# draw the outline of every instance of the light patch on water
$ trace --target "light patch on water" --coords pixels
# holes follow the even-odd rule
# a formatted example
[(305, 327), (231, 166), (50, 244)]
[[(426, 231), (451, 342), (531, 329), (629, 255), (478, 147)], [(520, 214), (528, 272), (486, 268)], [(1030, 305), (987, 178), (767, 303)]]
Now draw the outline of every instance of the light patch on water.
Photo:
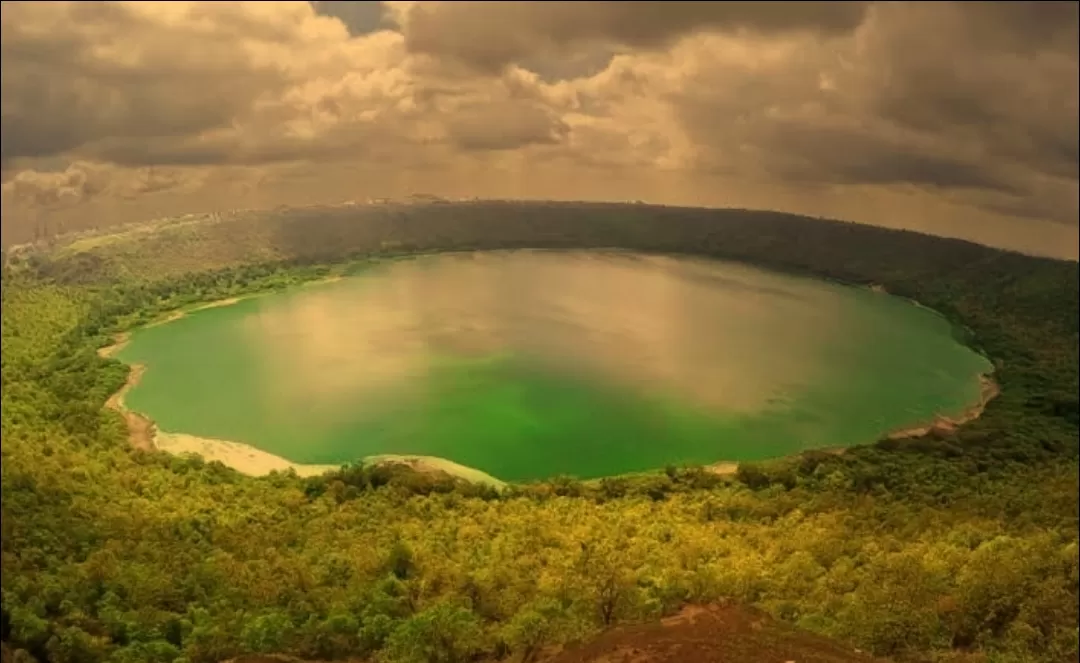
[[(403, 390), (419, 395), (436, 356), (482, 357), (511, 354), (532, 358), (555, 370), (585, 374), (651, 392), (668, 392), (706, 407), (746, 413), (777, 405), (814, 380), (819, 361), (816, 351), (825, 336), (837, 333), (840, 299), (786, 278), (738, 267), (658, 257), (634, 258), (607, 255), (523, 252), (449, 256), (394, 264), (380, 272), (262, 308), (245, 320), (245, 331), (265, 362), (264, 395), (270, 406), (333, 409), (345, 403), (374, 406), (392, 390), (399, 399)], [(774, 304), (777, 295), (793, 300), (780, 309)]]
[(421, 374), (426, 362), (421, 337), (402, 332), (416, 326), (419, 311), (407, 306), (393, 306), (390, 301), (401, 301), (393, 292), (374, 292), (372, 297), (365, 297), (365, 307), (342, 307), (340, 293), (323, 291), (289, 299), (259, 310), (243, 320), (244, 330), (262, 360), (260, 367), (266, 374), (260, 386), (267, 404), (285, 407), (323, 407), (338, 400), (370, 397), (391, 386)]

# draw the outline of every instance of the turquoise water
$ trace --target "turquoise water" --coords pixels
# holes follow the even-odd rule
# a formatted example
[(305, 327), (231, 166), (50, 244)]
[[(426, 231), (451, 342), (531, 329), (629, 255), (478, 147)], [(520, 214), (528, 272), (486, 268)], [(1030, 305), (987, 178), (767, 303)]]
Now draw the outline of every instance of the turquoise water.
[(619, 253), (519, 251), (433, 256), (382, 264), (359, 276), (199, 311), (176, 321), (136, 331), (119, 358), (147, 366), (141, 382), (126, 398), (128, 406), (153, 418), (164, 431), (243, 442), (299, 463), (338, 463), (378, 454), (421, 454), (446, 458), (510, 481), (565, 474), (588, 478), (645, 470), (669, 464), (764, 459), (818, 447), (846, 446), (873, 441), (887, 432), (926, 421), (938, 413), (957, 414), (979, 398), (978, 374), (990, 369), (988, 361), (955, 341), (943, 317), (888, 295), (725, 263)]

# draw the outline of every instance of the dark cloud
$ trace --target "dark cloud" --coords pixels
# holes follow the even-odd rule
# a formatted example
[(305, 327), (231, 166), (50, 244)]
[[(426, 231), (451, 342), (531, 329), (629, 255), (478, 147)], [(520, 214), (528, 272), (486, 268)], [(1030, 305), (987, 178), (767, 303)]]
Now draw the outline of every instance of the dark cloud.
[(608, 43), (630, 48), (655, 48), (664, 46), (681, 36), (703, 30), (743, 30), (766, 33), (780, 33), (805, 30), (831, 34), (849, 32), (861, 22), (867, 3), (856, 2), (498, 2), (420, 2), (413, 5), (404, 20), (405, 43), (412, 52), (454, 59), (484, 71), (496, 71), (506, 65), (543, 54), (560, 55), (590, 43)]
[(367, 0), (313, 0), (311, 4), (317, 13), (339, 19), (343, 22), (351, 35), (356, 36), (368, 34), (386, 27), (384, 19), (385, 13), (382, 2)]
[(701, 166), (727, 176), (749, 173), (794, 184), (909, 186), (944, 192), (974, 192), (964, 199), (995, 213), (1076, 223), (1078, 147), (1076, 3), (1049, 3), (1043, 8), (1012, 4), (889, 3), (875, 6), (852, 39), (818, 41), (798, 50), (800, 56), (771, 67), (727, 61), (698, 61), (687, 86), (672, 98), (683, 126), (698, 147)]
[(568, 127), (555, 115), (548, 110), (535, 104), (524, 102), (511, 101), (499, 103), (472, 104), (456, 110), (446, 121), (448, 137), (456, 146), (469, 151), (493, 151), (514, 149), (534, 144), (555, 144), (565, 137)]
[(972, 139), (980, 142), (989, 158), (1022, 163), (1043, 173), (1077, 178), (1078, 109), (1077, 2), (1049, 3), (1018, 3), (930, 4), (903, 8), (903, 13), (891, 6), (880, 8), (882, 25), (866, 55), (869, 75), (865, 78), (871, 113), (913, 130)]
[[(259, 64), (240, 45), (237, 39), (287, 41), (288, 32), (255, 22), (234, 11), (221, 11), (212, 31), (182, 25), (171, 31), (150, 25), (146, 17), (115, 3), (49, 3), (52, 7), (33, 7), (34, 3), (4, 2), (0, 82), (3, 101), (0, 117), (3, 163), (22, 158), (38, 158), (75, 151), (98, 140), (136, 141), (149, 138), (182, 136), (230, 126), (234, 119), (248, 110), (259, 96), (282, 88), (287, 82), (277, 68)], [(207, 8), (194, 7), (191, 19), (197, 21)]]
[(954, 8), (964, 13), (964, 20), (970, 28), (969, 34), (987, 46), (1001, 50), (1027, 52), (1036, 51), (1048, 48), (1059, 50), (1071, 50), (1075, 56), (1077, 51), (1079, 3), (1074, 0), (1052, 0), (1048, 1), (989, 1), (956, 3)]
[(385, 158), (395, 145), (401, 146), (395, 136), (381, 133), (374, 127), (357, 124), (344, 124), (312, 137), (291, 136), (282, 134), (261, 136), (248, 141), (244, 135), (232, 133), (210, 137), (174, 136), (154, 137), (139, 141), (120, 139), (105, 139), (86, 145), (82, 152), (95, 160), (136, 167), (160, 165), (177, 166), (219, 165), (226, 166), (253, 166), (306, 161), (337, 161), (348, 158)]
[(1023, 219), (1030, 222), (1048, 221), (1059, 224), (1076, 226), (1080, 217), (1080, 200), (1075, 196), (1046, 199), (1025, 195), (1016, 195), (977, 201), (979, 206), (1008, 217)]
[(992, 165), (935, 150), (867, 129), (777, 123), (770, 126), (768, 150), (777, 175), (798, 180), (829, 184), (882, 185), (910, 185), (947, 189), (981, 189), (1014, 193), (1016, 188), (994, 172)]

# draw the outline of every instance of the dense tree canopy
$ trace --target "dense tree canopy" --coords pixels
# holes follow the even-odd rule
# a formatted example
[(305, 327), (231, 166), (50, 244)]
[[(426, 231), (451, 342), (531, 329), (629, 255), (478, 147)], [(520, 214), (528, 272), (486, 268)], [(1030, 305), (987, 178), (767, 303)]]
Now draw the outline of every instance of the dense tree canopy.
[[(549, 645), (573, 641), (614, 623), (663, 615), (690, 601), (730, 599), (758, 605), (780, 618), (882, 655), (923, 659), (976, 650), (996, 661), (1075, 660), (1078, 650), (1078, 266), (913, 234), (768, 213), (626, 206), (487, 203), (479, 204), (293, 210), (126, 229), (115, 235), (68, 238), (45, 247), (12, 251), (4, 268), (2, 362), (2, 638), (19, 661), (210, 662), (247, 652), (287, 652), (313, 659), (369, 655), (385, 661), (533, 660)], [(252, 479), (215, 463), (130, 449), (123, 418), (102, 405), (124, 383), (128, 368), (95, 352), (117, 333), (187, 306), (357, 270), (394, 252), (525, 247), (617, 247), (709, 255), (860, 284), (877, 284), (943, 312), (968, 342), (991, 357), (1002, 392), (980, 419), (951, 433), (744, 466), (730, 479), (690, 467), (584, 483), (565, 478), (497, 490), (383, 467), (348, 467), (316, 479), (284, 474)]]

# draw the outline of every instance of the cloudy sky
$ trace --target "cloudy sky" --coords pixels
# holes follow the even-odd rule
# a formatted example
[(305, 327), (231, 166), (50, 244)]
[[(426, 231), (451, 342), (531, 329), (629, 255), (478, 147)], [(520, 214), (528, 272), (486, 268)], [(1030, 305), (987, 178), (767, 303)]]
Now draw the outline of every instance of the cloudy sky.
[(1074, 2), (977, 3), (665, 2), (2, 2), (2, 212), (4, 244), (26, 240), (38, 228), (58, 229), (190, 212), (400, 196), (414, 191), (456, 196), (598, 200), (640, 199), (661, 203), (777, 209), (946, 234), (1036, 253), (1078, 257), (1078, 3)]

